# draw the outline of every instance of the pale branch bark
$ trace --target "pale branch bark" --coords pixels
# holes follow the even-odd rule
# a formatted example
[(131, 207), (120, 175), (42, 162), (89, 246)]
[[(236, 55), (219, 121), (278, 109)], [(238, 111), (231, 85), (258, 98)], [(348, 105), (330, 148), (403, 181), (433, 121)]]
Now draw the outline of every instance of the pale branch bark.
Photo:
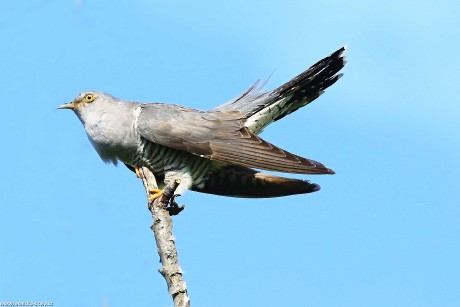
[[(173, 224), (168, 207), (175, 190), (178, 184), (176, 181), (172, 181), (163, 189), (163, 195), (152, 202), (148, 201), (148, 207), (152, 215), (153, 223), (151, 227), (157, 244), (157, 249), (162, 265), (159, 271), (165, 279), (167, 284), (169, 293), (172, 295), (175, 307), (190, 307), (190, 300), (188, 296), (186, 284), (182, 277), (182, 270), (180, 266), (177, 251), (174, 243), (175, 238), (172, 233)], [(139, 168), (139, 173), (145, 187), (148, 200), (150, 195), (149, 191), (158, 188), (156, 180), (151, 171), (147, 167)]]

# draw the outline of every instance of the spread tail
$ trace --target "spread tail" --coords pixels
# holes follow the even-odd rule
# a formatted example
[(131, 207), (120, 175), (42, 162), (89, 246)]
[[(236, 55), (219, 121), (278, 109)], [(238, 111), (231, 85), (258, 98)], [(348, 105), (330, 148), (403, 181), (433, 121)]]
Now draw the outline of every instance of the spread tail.
[(283, 85), (270, 92), (266, 92), (260, 87), (257, 82), (241, 95), (230, 101), (214, 109), (218, 111), (237, 110), (243, 113), (247, 119), (245, 126), (249, 128), (253, 133), (259, 134), (265, 127), (291, 113), (308, 104), (320, 96), (326, 89), (332, 85), (343, 75), (338, 72), (346, 65), (346, 60), (343, 55), (345, 48), (344, 46), (327, 57), (319, 61), (302, 73)]

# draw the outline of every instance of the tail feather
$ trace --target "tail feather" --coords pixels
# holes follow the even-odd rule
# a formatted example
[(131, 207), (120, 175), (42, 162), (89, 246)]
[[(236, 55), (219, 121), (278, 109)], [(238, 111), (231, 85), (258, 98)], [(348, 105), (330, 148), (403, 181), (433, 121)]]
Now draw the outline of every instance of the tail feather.
[(346, 51), (344, 46), (327, 57), (319, 61), (302, 73), (283, 85), (270, 92), (264, 92), (257, 82), (240, 96), (214, 109), (222, 111), (227, 110), (237, 110), (243, 113), (247, 119), (245, 126), (249, 128), (254, 133), (258, 134), (268, 125), (308, 104), (320, 96), (327, 88), (335, 83), (343, 74), (337, 73), (347, 64), (342, 52)]
[(201, 185), (192, 187), (193, 191), (225, 196), (248, 198), (267, 198), (309, 193), (319, 191), (321, 186), (307, 181), (276, 176), (264, 173), (258, 172), (252, 169), (244, 167), (232, 165), (228, 165), (220, 168), (218, 172)]

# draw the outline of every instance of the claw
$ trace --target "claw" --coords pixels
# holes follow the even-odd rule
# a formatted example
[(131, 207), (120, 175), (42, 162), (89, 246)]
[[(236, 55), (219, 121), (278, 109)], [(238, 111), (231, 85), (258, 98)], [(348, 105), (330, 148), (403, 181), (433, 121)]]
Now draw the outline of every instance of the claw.
[(149, 193), (154, 194), (149, 197), (149, 202), (151, 202), (158, 198), (163, 194), (163, 190), (157, 189), (151, 189), (150, 191), (149, 189)]

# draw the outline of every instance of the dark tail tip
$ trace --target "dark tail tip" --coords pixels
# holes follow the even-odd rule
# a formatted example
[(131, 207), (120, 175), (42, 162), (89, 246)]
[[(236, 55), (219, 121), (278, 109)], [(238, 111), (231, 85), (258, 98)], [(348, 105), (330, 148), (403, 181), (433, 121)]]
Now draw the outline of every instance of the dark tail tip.
[(320, 185), (313, 183), (309, 184), (312, 186), (312, 192), (316, 192), (320, 190), (321, 189)]

